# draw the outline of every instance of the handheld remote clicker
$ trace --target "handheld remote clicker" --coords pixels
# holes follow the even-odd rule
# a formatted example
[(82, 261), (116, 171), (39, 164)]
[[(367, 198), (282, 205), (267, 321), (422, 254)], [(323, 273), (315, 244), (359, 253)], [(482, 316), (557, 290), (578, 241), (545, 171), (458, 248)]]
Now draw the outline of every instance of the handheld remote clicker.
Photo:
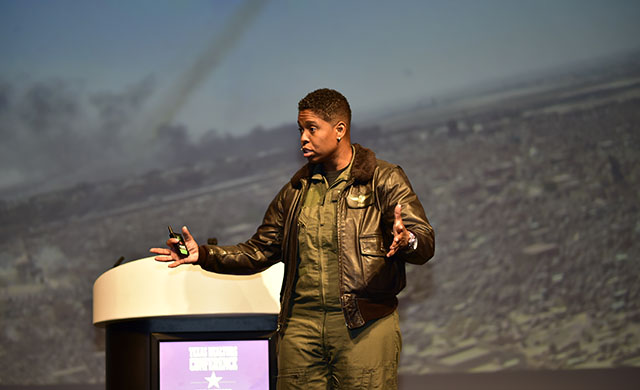
[(173, 248), (180, 258), (184, 258), (188, 256), (190, 254), (189, 253), (182, 235), (173, 231), (170, 225), (168, 227), (169, 233), (169, 237), (171, 238), (175, 238), (179, 240), (179, 242), (173, 245)]

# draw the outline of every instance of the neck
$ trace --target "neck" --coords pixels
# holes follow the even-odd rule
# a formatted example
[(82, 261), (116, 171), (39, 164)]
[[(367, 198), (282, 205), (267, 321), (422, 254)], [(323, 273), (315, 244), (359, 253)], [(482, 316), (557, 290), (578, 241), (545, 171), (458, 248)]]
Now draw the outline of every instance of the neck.
[(347, 139), (343, 139), (341, 144), (334, 157), (328, 161), (324, 162), (323, 165), (325, 172), (338, 171), (343, 169), (347, 167), (351, 161), (353, 153), (353, 151), (350, 143)]

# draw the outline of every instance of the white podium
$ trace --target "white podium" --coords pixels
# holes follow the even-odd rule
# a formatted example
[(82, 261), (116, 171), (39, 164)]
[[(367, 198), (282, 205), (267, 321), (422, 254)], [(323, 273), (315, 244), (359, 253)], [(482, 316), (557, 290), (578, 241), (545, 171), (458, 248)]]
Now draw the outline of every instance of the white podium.
[(198, 266), (184, 265), (172, 269), (167, 267), (167, 263), (158, 262), (150, 257), (125, 263), (102, 274), (95, 282), (93, 288), (93, 323), (97, 326), (104, 326), (110, 322), (138, 318), (178, 316), (267, 314), (277, 314), (279, 310), (279, 296), (283, 271), (283, 263), (276, 265), (259, 274), (247, 276), (225, 275), (208, 272)]
[(160, 334), (169, 335), (263, 332), (273, 333), (277, 325), (277, 315), (280, 309), (279, 298), (284, 266), (280, 263), (259, 274), (244, 276), (214, 274), (203, 270), (198, 266), (184, 265), (172, 269), (150, 257), (125, 263), (109, 270), (98, 277), (93, 286), (93, 325), (106, 328), (106, 390), (144, 389), (155, 390), (157, 386), (154, 350), (154, 335)]

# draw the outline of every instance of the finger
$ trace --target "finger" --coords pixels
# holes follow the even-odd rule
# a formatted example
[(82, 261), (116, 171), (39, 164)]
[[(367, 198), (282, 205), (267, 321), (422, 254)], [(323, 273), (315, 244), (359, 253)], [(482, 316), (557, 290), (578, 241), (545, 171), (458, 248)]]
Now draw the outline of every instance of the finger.
[(163, 262), (167, 262), (174, 261), (174, 259), (170, 256), (156, 256), (153, 258), (157, 261)]
[(397, 246), (393, 246), (393, 244), (390, 248), (390, 249), (386, 256), (389, 257), (393, 256), (397, 251)]
[(165, 248), (151, 248), (148, 250), (152, 253), (155, 253), (161, 255), (170, 255), (171, 253), (171, 251), (169, 249)]
[(395, 207), (394, 212), (395, 223), (402, 223), (402, 217), (401, 210), (402, 212), (402, 207), (399, 202)]
[(193, 238), (188, 229), (187, 226), (183, 226), (182, 229), (183, 236), (185, 240), (185, 241), (192, 240), (193, 240)]
[(389, 248), (389, 250), (387, 254), (387, 257), (391, 257), (392, 256), (396, 253), (399, 248), (399, 244), (397, 236), (392, 242)]
[(397, 235), (403, 234), (405, 230), (405, 227), (402, 220), (402, 212), (401, 214), (402, 209), (401, 205), (398, 203), (395, 208), (394, 211), (394, 222), (393, 229), (394, 237), (397, 237)]
[(168, 265), (169, 268), (174, 268), (184, 263), (184, 260), (176, 260), (176, 261)]
[(173, 247), (173, 245), (178, 243), (180, 241), (176, 238), (170, 238), (166, 240), (166, 245), (170, 247)]

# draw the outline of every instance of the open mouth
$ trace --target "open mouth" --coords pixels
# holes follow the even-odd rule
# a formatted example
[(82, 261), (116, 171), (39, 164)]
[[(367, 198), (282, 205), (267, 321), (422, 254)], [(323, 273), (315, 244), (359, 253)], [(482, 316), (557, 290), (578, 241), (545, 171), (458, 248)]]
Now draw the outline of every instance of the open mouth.
[(313, 151), (311, 149), (303, 148), (302, 147), (303, 156), (306, 158), (311, 157), (313, 155)]

